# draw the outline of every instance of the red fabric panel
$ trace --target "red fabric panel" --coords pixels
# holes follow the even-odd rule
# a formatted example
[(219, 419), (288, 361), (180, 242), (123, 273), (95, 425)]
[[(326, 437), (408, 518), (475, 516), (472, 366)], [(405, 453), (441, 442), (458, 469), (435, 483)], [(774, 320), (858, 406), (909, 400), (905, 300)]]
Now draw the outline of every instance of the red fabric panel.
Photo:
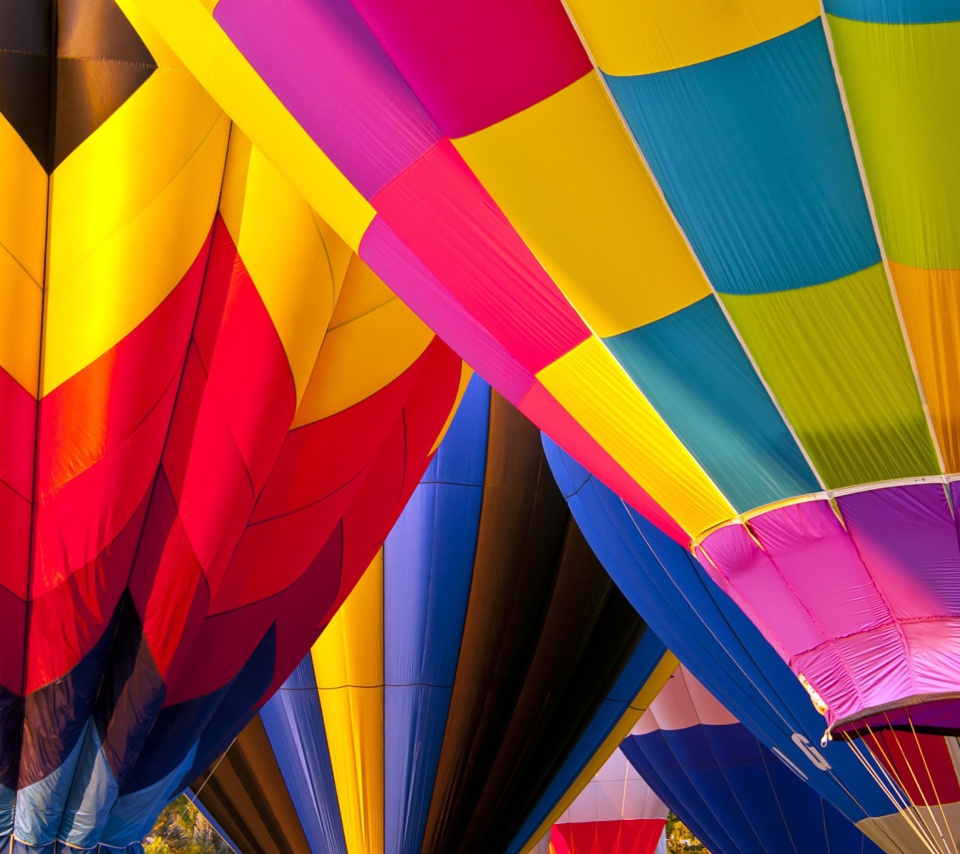
[(866, 736), (864, 740), (874, 755), (900, 784), (913, 804), (933, 805), (960, 802), (960, 783), (944, 736), (893, 730), (882, 730)]
[(689, 537), (677, 523), (653, 499), (556, 400), (538, 380), (519, 404), (519, 409), (535, 424), (614, 491), (621, 496), (638, 511), (672, 538), (685, 547), (689, 544)]
[(558, 854), (654, 854), (665, 824), (665, 819), (636, 819), (630, 820), (556, 824), (552, 827), (551, 840)]
[(24, 644), (26, 639), (26, 603), (4, 587), (0, 587), (0, 649), (4, 650), (0, 658), (0, 686), (20, 694), (23, 689)]
[(479, 323), (489, 329), (496, 329), (498, 341), (533, 375), (585, 340), (590, 334), (584, 322), (555, 285), (450, 142), (444, 139), (382, 190), (372, 201), (384, 220)]
[(554, 94), (591, 70), (592, 66), (561, 4), (549, 0), (535, 0), (519, 3), (514, 0), (486, 0), (482, 3), (419, 0), (400, 4), (392, 0), (353, 0), (353, 3), (404, 77), (448, 137), (464, 136), (514, 114)]
[[(460, 360), (437, 338), (401, 377), (376, 395), (380, 406), (370, 409), (367, 401), (315, 424), (291, 432), (299, 441), (285, 443), (276, 469), (285, 476), (297, 472), (305, 487), (314, 471), (326, 467), (331, 456), (353, 457), (351, 465), (338, 470), (348, 478), (340, 488), (323, 479), (329, 494), (318, 497), (304, 490), (286, 492), (286, 513), (251, 522), (237, 548), (218, 596), (191, 643), (205, 649), (202, 662), (188, 651), (178, 652), (169, 668), (167, 704), (206, 694), (235, 675), (272, 622), (276, 624), (278, 686), (300, 659), (373, 558), (426, 468), (431, 448), (453, 402), (459, 384)], [(358, 446), (330, 444), (330, 436), (321, 429), (339, 420), (354, 424), (358, 409), (381, 421), (375, 441), (366, 432)], [(291, 507), (294, 494), (305, 503)], [(340, 447), (342, 453), (331, 455), (330, 449)], [(316, 441), (310, 444), (303, 437), (312, 435)]]

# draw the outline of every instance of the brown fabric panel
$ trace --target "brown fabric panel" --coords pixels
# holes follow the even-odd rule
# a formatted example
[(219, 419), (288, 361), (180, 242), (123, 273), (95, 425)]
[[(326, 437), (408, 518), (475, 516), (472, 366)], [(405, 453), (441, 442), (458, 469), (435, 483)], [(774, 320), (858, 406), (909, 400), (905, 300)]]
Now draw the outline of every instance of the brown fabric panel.
[(157, 67), (151, 54), (113, 0), (60, 0), (58, 20), (57, 101), (55, 145), (52, 169), (57, 166), (119, 108), (150, 76)]
[(248, 724), (209, 777), (206, 771), (193, 786), (199, 800), (244, 854), (312, 854), (259, 715)]
[(498, 395), (492, 394), (486, 471), (477, 548), (461, 651), (422, 851), (463, 851), (463, 834), (482, 795), (501, 742), (508, 728), (531, 666), (548, 609), (564, 544), (570, 511), (550, 475), (537, 429)]
[(522, 694), (518, 697), (509, 724), (460, 844), (485, 850), (505, 850), (610, 693), (647, 627), (610, 579), (588, 545), (572, 518), (547, 613)]
[(0, 112), (17, 132), (41, 164), (49, 171), (52, 76), (50, 55), (54, 34), (53, 0), (0, 0)]

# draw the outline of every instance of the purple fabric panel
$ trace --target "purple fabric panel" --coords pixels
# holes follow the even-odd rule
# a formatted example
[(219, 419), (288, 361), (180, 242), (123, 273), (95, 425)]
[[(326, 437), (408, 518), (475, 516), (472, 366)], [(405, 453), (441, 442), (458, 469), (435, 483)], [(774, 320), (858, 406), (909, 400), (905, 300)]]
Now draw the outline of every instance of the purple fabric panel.
[(950, 698), (874, 714), (854, 722), (837, 727), (836, 732), (840, 733), (853, 731), (868, 726), (876, 731), (889, 727), (899, 727), (909, 730), (911, 726), (918, 731), (936, 732), (960, 736), (960, 698)]
[(348, 0), (221, 0), (215, 11), (216, 20), (262, 78), (308, 134), (368, 200), (440, 139), (439, 129)]
[(700, 561), (713, 578), (750, 618), (788, 664), (795, 655), (824, 643), (827, 639), (791, 590), (768, 556), (764, 553), (741, 525), (731, 525), (719, 529), (708, 536), (703, 543), (701, 551), (709, 558)]
[(776, 565), (792, 589), (830, 639), (871, 630), (891, 621), (891, 613), (862, 561), (850, 538), (827, 501), (821, 500), (780, 507), (752, 519), (750, 524), (764, 551)]
[(916, 692), (922, 694), (960, 692), (960, 618), (944, 619), (905, 623), (903, 627), (909, 649), (913, 669)]
[(934, 483), (880, 489), (839, 497), (837, 501), (847, 528), (866, 566), (898, 620), (960, 615), (960, 551), (955, 523), (942, 485)]
[(408, 306), (492, 386), (516, 407), (534, 381), (534, 377), (465, 309), (422, 263), (381, 217), (376, 216), (364, 235), (359, 250), (360, 256)]

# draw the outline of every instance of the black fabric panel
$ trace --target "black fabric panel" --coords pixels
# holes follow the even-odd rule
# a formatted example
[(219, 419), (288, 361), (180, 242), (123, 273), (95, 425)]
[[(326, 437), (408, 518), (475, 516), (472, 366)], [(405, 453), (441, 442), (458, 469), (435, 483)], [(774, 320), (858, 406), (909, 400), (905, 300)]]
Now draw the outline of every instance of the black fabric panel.
[(614, 585), (571, 518), (566, 544), (540, 639), (522, 694), (518, 699), (507, 730), (458, 850), (505, 850), (603, 704), (647, 629), (644, 622)]
[(267, 854), (311, 854), (309, 846), (261, 720), (257, 715), (243, 731), (214, 770), (203, 773), (192, 785), (193, 791), (201, 791), (203, 804), (227, 834), (243, 851)]
[(53, 80), (51, 62), (51, 48), (54, 38), (52, 0), (0, 0), (0, 112), (17, 132), (43, 167), (49, 172), (51, 159), (50, 126)]
[(165, 698), (165, 690), (161, 676), (143, 634), (142, 623), (128, 591), (124, 597), (114, 646), (94, 712), (94, 720), (107, 761), (116, 780), (121, 786), (133, 765), (137, 760)]
[(536, 428), (495, 393), (491, 400), (489, 442), (477, 550), (462, 643), (445, 735), (423, 845), (424, 851), (460, 851), (463, 836), (484, 789), (500, 743), (508, 727), (534, 655), (553, 590), (569, 517), (568, 507), (549, 473)]
[(17, 789), (18, 781), (24, 707), (23, 699), (15, 692), (0, 686), (0, 784), (10, 789)]
[(52, 167), (55, 168), (121, 106), (150, 76), (158, 66), (139, 36), (113, 0), (59, 0), (58, 37), (56, 134)]

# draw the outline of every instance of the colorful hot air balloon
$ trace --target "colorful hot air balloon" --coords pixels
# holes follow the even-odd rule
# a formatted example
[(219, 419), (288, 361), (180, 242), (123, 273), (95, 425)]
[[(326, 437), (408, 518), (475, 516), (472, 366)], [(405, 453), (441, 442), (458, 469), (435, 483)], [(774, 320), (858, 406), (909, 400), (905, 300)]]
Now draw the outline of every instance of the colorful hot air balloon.
[(662, 838), (668, 809), (633, 767), (621, 750), (617, 749), (550, 830), (549, 843), (553, 854), (654, 854)]
[(286, 0), (265, 12), (261, 0), (122, 0), (145, 11), (212, 94), (400, 296), (531, 419), (624, 498), (683, 545), (693, 544), (705, 565), (818, 697), (833, 733), (959, 731), (960, 550), (955, 509), (960, 458), (957, 398), (960, 243), (954, 229), (960, 190), (960, 154), (952, 144), (960, 85), (960, 10), (937, 0), (700, 3), (536, 0), (398, 5), (387, 0)]
[(620, 748), (647, 783), (714, 854), (768, 854), (772, 852), (826, 852), (879, 854), (879, 848), (807, 786), (795, 771), (769, 751), (681, 666), (638, 722)]
[(213, 759), (292, 669), (370, 561), (422, 473), (454, 404), (463, 372), (460, 360), (412, 315), (235, 127), (144, 20), (129, 21), (111, 0), (66, 0), (57, 4), (10, 0), (0, 8), (0, 492), (0, 842), (19, 852), (136, 848), (162, 805)]
[(473, 380), (439, 452), (377, 558), (300, 667), (208, 775), (202, 775), (193, 787), (200, 800), (241, 851), (415, 852), (518, 851), (530, 838), (549, 829), (565, 792), (580, 778), (589, 779), (666, 679), (675, 661), (620, 594), (584, 542), (547, 467), (537, 429), (477, 377)]

